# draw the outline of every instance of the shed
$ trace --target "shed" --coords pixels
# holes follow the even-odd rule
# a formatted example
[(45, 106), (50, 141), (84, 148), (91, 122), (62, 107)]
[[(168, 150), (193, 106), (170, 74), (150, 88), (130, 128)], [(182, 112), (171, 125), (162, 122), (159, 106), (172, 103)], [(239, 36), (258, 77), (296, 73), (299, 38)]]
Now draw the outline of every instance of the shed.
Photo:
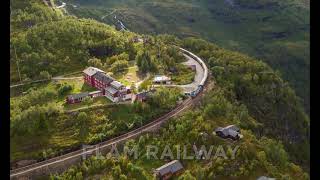
[(183, 169), (183, 167), (179, 160), (174, 160), (156, 169), (155, 172), (156, 176), (164, 180), (169, 179), (172, 175), (176, 175), (180, 173)]
[(170, 83), (171, 80), (172, 79), (164, 75), (157, 75), (156, 77), (155, 75), (153, 82), (156, 83), (166, 83), (166, 84)]
[(236, 127), (238, 126), (232, 125), (228, 125), (230, 126), (223, 127), (225, 128), (219, 127), (215, 129), (215, 133), (219, 136), (223, 138), (231, 138), (233, 140), (237, 140), (241, 138), (243, 136), (240, 133), (240, 128)]

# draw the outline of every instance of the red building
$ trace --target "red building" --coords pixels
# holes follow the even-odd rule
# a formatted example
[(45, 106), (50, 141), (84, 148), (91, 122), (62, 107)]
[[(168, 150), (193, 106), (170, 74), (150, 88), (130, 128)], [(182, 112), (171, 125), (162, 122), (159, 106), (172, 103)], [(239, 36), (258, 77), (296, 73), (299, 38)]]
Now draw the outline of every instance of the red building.
[(88, 84), (93, 87), (95, 87), (95, 82), (93, 76), (98, 72), (103, 72), (103, 71), (97, 68), (91, 67), (86, 68), (83, 72), (84, 80), (87, 84)]
[(101, 91), (103, 96), (105, 96), (112, 101), (115, 102), (123, 101), (131, 99), (131, 90), (114, 79), (103, 71), (97, 68), (93, 67), (88, 67), (83, 71), (84, 75), (84, 80), (87, 84), (100, 90)]
[(93, 75), (93, 79), (94, 85), (92, 86), (100, 90), (105, 94), (105, 88), (107, 88), (114, 80), (113, 78), (103, 72), (97, 72), (97, 73)]

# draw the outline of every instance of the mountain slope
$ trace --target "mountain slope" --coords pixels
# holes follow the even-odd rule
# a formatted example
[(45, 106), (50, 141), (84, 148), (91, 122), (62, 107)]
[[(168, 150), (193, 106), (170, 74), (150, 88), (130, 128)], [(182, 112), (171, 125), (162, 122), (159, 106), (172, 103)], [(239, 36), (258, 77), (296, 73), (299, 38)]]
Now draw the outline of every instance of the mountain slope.
[(211, 41), (225, 48), (242, 52), (263, 60), (277, 70), (280, 70), (282, 77), (288, 81), (302, 99), (307, 112), (309, 112), (309, 92), (310, 80), (309, 71), (310, 67), (309, 38), (310, 27), (309, 20), (310, 15), (309, 6), (309, 0), (296, 0), (292, 1), (286, 0), (282, 1), (276, 0), (217, 0), (213, 1), (209, 0), (167, 0), (163, 1), (157, 0), (144, 1), (138, 0), (105, 1), (99, 0), (88, 1), (84, 0), (70, 0), (66, 1), (76, 6), (67, 5), (68, 12), (79, 17), (93, 18), (99, 21), (110, 24), (117, 24), (113, 16), (122, 21), (128, 29), (135, 32), (152, 34), (165, 33), (177, 35), (179, 37), (200, 37)]
[[(213, 159), (206, 161), (183, 161), (187, 170), (182, 177), (194, 176), (199, 179), (212, 178), (226, 178), (233, 176), (245, 179), (255, 179), (262, 174), (282, 179), (308, 179), (309, 161), (309, 134), (310, 122), (293, 90), (286, 83), (271, 67), (260, 61), (240, 53), (226, 50), (215, 44), (199, 39), (193, 38), (179, 39), (173, 36), (164, 35), (148, 37), (150, 43), (141, 44), (142, 47), (131, 46), (130, 38), (138, 34), (116, 31), (113, 27), (91, 20), (64, 16), (43, 5), (41, 1), (18, 1), (14, 2), (24, 2), (28, 8), (15, 6), (11, 23), (13, 27), (11, 34), (11, 61), (13, 68), (15, 64), (15, 47), (19, 58), (24, 57), (29, 61), (22, 62), (23, 72), (29, 77), (35, 77), (44, 69), (53, 74), (68, 70), (77, 70), (89, 64), (88, 58), (100, 57), (107, 67), (110, 60), (119, 61), (122, 53), (132, 54), (136, 58), (142, 55), (134, 53), (134, 49), (143, 50), (145, 58), (139, 59), (145, 63), (153, 65), (142, 68), (151, 73), (155, 67), (159, 70), (169, 67), (175, 59), (179, 59), (174, 52), (174, 47), (168, 44), (174, 43), (190, 50), (206, 60), (216, 84), (215, 88), (209, 91), (199, 105), (180, 117), (173, 120), (157, 134), (147, 134), (132, 142), (143, 147), (150, 144), (158, 145), (163, 149), (167, 143), (172, 146), (179, 144), (188, 146), (188, 152), (192, 152), (191, 146), (196, 143), (198, 145), (239, 145), (240, 149), (235, 160)], [(142, 178), (152, 176), (152, 169), (166, 162), (163, 160), (150, 161), (143, 157), (137, 160), (128, 158), (131, 164), (126, 160), (89, 160), (81, 164), (81, 168), (74, 168), (62, 175), (62, 179), (79, 177), (88, 177), (98, 175), (119, 179), (121, 175), (125, 174), (129, 177)], [(46, 122), (43, 117), (50, 116), (43, 107), (41, 112), (36, 111), (37, 106), (43, 105), (34, 101), (17, 101), (16, 105), (12, 100), (11, 109), (11, 122), (11, 128), (17, 131), (10, 131), (12, 136), (20, 129), (23, 137), (25, 131), (33, 131), (33, 135), (41, 132), (36, 128), (42, 128), (34, 121), (38, 116), (41, 122)], [(214, 128), (234, 124), (240, 126), (244, 136), (242, 140), (231, 143), (212, 134)], [(147, 103), (135, 107), (133, 114), (143, 113), (152, 111)], [(161, 98), (170, 96), (160, 94), (155, 101), (151, 101), (157, 108), (160, 101), (174, 98)], [(94, 134), (107, 134), (108, 127), (100, 126)], [(62, 126), (74, 127), (74, 118), (68, 123), (58, 123)], [(159, 44), (165, 48), (161, 50), (160, 56), (157, 56), (157, 48)], [(46, 60), (47, 66), (37, 66), (33, 65)], [(29, 27), (22, 26), (31, 19), (33, 25)], [(127, 125), (123, 124), (116, 128), (127, 129)], [(33, 107), (23, 113), (24, 108), (29, 105)], [(127, 118), (120, 116), (121, 122), (126, 122)], [(173, 107), (175, 103), (170, 103), (168, 109)], [(132, 120), (140, 120), (133, 115)], [(57, 118), (51, 116), (52, 122)], [(98, 48), (92, 52), (90, 48)], [(55, 128), (55, 132), (63, 129)], [(67, 56), (71, 59), (65, 61)]]

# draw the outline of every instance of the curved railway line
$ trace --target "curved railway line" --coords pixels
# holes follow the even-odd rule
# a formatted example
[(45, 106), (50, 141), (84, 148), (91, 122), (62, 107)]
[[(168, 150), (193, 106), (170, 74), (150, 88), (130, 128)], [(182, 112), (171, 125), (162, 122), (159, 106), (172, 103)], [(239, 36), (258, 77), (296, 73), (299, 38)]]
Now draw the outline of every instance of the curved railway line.
[(10, 171), (10, 179), (32, 178), (50, 174), (55, 173), (61, 172), (69, 167), (74, 164), (81, 162), (83, 155), (90, 154), (98, 150), (103, 151), (115, 144), (123, 142), (129, 139), (133, 138), (146, 132), (152, 131), (160, 126), (171, 118), (179, 114), (191, 106), (198, 101), (199, 101), (202, 95), (207, 89), (203, 87), (207, 84), (207, 76), (208, 78), (207, 68), (204, 62), (200, 58), (188, 51), (184, 49), (180, 48), (182, 51), (186, 52), (198, 61), (202, 65), (206, 72), (204, 77), (199, 86), (201, 86), (201, 91), (197, 92), (193, 98), (189, 97), (171, 111), (149, 123), (127, 133), (103, 142), (96, 144), (95, 147), (89, 150), (82, 150), (82, 149), (46, 160), (39, 162), (26, 166), (20, 168), (14, 169)]

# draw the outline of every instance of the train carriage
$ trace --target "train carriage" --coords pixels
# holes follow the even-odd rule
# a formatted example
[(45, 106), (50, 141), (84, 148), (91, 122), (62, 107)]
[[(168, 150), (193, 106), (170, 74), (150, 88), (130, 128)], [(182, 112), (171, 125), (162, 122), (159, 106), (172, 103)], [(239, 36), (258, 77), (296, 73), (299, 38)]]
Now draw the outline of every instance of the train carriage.
[(191, 95), (189, 96), (194, 97), (198, 95), (202, 90), (204, 85), (205, 85), (208, 75), (208, 69), (206, 65), (201, 58), (200, 58), (189, 51), (186, 50), (182, 48), (179, 49), (181, 50), (185, 53), (194, 58), (202, 67), (204, 71), (204, 75), (198, 86), (196, 90), (186, 93), (184, 94), (187, 95)]

